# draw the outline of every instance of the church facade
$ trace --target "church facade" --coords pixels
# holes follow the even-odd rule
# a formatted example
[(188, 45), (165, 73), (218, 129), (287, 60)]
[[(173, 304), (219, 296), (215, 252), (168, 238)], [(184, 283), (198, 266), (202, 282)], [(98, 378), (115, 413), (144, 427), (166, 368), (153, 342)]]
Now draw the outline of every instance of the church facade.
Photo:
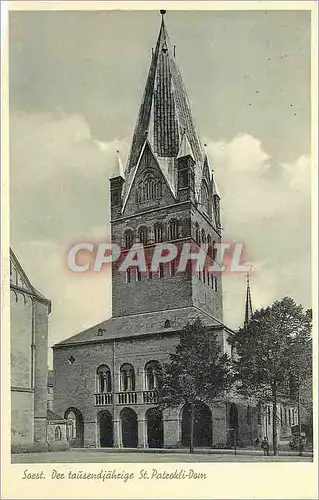
[[(209, 262), (216, 261), (216, 245), (221, 239), (222, 232), (220, 199), (215, 176), (194, 124), (188, 99), (174, 53), (171, 49), (163, 14), (160, 30), (151, 63), (132, 141), (130, 153), (125, 171), (118, 156), (110, 181), (112, 242), (120, 246), (123, 258), (136, 243), (143, 246), (146, 257), (145, 272), (133, 266), (122, 272), (119, 261), (112, 264), (112, 317), (54, 346), (54, 382), (53, 411), (74, 423), (71, 445), (81, 447), (176, 447), (188, 445), (190, 430), (188, 406), (162, 411), (159, 407), (161, 365), (169, 360), (169, 355), (178, 343), (180, 333), (187, 323), (200, 318), (208, 330), (217, 334), (223, 353), (231, 354), (227, 340), (231, 330), (223, 323), (222, 284), (221, 272), (197, 271), (193, 262), (189, 262), (184, 272), (178, 272), (178, 258), (161, 264), (155, 272), (149, 264), (156, 244), (168, 242), (177, 247), (179, 256), (185, 243), (195, 253), (201, 245), (207, 245)], [(234, 427), (240, 444), (251, 444), (257, 438), (270, 433), (271, 417), (252, 405), (223, 397), (209, 405), (199, 404), (196, 409), (195, 446), (223, 447), (230, 443)]]
[(10, 249), (10, 313), (11, 367), (11, 448), (12, 452), (33, 451), (63, 450), (69, 447), (69, 437), (73, 431), (73, 422), (64, 419), (52, 412), (51, 401), (51, 376), (49, 382), (47, 365), (48, 351), (48, 332), (49, 316), (51, 312), (51, 302), (40, 292), (32, 284), (12, 249)]
[(10, 311), (11, 365), (11, 432), (12, 450), (36, 448), (42, 450), (47, 450), (47, 365), (48, 343), (48, 320), (51, 309), (51, 303), (31, 283), (13, 251), (10, 248)]

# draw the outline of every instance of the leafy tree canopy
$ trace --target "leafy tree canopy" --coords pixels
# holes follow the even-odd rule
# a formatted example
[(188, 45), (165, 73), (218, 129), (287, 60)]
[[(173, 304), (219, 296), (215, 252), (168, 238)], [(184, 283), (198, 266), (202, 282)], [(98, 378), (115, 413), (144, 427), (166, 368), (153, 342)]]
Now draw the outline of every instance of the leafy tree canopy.
[(221, 347), (216, 335), (207, 329), (203, 324), (199, 318), (193, 323), (188, 323), (180, 335), (180, 341), (175, 350), (170, 356), (170, 363), (164, 365), (163, 374), (162, 399), (162, 404), (167, 407), (175, 407), (182, 403), (187, 403), (194, 404), (199, 402), (208, 403), (212, 401), (216, 396), (221, 395), (223, 391), (228, 389), (232, 381), (231, 370), (231, 363), (228, 355), (222, 355)]
[(258, 310), (253, 314), (250, 322), (238, 330), (233, 336), (231, 341), (236, 353), (235, 369), (238, 378), (241, 382), (241, 392), (259, 395), (265, 400), (268, 394), (271, 401), (272, 393), (275, 387), (277, 394), (287, 394), (287, 390), (291, 383), (292, 378), (295, 380), (308, 375), (311, 370), (311, 338), (312, 316), (311, 310), (304, 311), (301, 305), (297, 305), (292, 298), (286, 297), (280, 301), (276, 301), (271, 306)]

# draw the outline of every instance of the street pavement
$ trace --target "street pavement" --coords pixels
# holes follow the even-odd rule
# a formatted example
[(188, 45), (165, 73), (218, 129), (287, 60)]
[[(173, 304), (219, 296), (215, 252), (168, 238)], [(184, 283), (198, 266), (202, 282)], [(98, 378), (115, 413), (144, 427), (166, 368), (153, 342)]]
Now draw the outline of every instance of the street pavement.
[(12, 464), (25, 463), (108, 463), (112, 464), (117, 463), (177, 463), (190, 462), (194, 463), (201, 462), (299, 462), (309, 462), (313, 461), (312, 456), (304, 456), (300, 457), (296, 454), (287, 453), (282, 455), (265, 457), (260, 451), (248, 450), (238, 450), (236, 455), (230, 450), (217, 450), (206, 452), (200, 451), (191, 455), (185, 452), (172, 451), (172, 450), (166, 452), (162, 451), (158, 453), (125, 451), (93, 449), (72, 449), (67, 451), (59, 452), (28, 453), (18, 454), (13, 454), (11, 460)]

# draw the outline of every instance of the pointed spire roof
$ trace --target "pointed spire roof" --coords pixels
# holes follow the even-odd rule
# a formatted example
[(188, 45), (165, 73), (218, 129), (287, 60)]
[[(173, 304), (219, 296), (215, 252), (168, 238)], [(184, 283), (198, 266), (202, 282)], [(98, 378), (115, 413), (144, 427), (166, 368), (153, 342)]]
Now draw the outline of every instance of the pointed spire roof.
[(252, 302), (251, 298), (250, 281), (250, 275), (248, 272), (246, 275), (246, 293), (245, 312), (245, 321), (244, 323), (246, 326), (249, 322), (251, 318), (252, 314)]
[(185, 135), (195, 162), (195, 189), (199, 191), (204, 160), (204, 154), (194, 125), (189, 102), (182, 78), (176, 63), (174, 52), (171, 47), (164, 19), (165, 11), (161, 11), (162, 19), (159, 33), (155, 49), (152, 55), (151, 63), (132, 141), (131, 149), (126, 169), (126, 190), (130, 184), (130, 179), (137, 166), (144, 143), (147, 140), (173, 192), (177, 192), (176, 177), (174, 170), (174, 163), (179, 154), (183, 136)]
[(119, 153), (119, 151), (116, 151), (116, 156), (115, 161), (112, 172), (110, 176), (110, 179), (121, 177), (124, 179), (125, 179), (124, 169), (121, 160)]
[(220, 193), (217, 185), (216, 178), (214, 171), (212, 171), (212, 185), (213, 195), (217, 195), (220, 199)]
[(195, 161), (193, 152), (191, 146), (187, 137), (186, 133), (184, 131), (181, 142), (178, 154), (177, 155), (177, 159), (189, 156)]

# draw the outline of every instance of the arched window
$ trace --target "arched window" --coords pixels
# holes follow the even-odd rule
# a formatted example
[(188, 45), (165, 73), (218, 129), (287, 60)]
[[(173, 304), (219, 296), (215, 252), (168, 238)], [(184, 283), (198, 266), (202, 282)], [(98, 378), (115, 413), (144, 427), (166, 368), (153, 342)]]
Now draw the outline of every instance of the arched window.
[(148, 230), (147, 228), (143, 226), (144, 227), (140, 227), (138, 231), (138, 236), (140, 243), (145, 244), (143, 245), (147, 244), (148, 238)]
[(60, 426), (56, 426), (55, 429), (55, 440), (57, 441), (61, 441), (62, 439), (62, 434)]
[(154, 226), (154, 237), (155, 243), (158, 243), (163, 242), (163, 225), (160, 223), (156, 223)]
[(159, 362), (157, 361), (151, 361), (146, 364), (145, 369), (145, 382), (146, 390), (154, 390), (159, 389), (161, 388), (162, 378), (162, 368)]
[(213, 241), (212, 248), (212, 257), (215, 262), (217, 255), (217, 249), (215, 245), (217, 244), (215, 243), (217, 242)]
[(206, 236), (205, 231), (203, 228), (201, 231), (201, 241), (204, 245), (206, 242)]
[(97, 370), (97, 389), (99, 393), (111, 392), (112, 390), (112, 384), (111, 373), (110, 368), (106, 365), (101, 365)]
[(122, 366), (120, 370), (121, 378), (121, 391), (125, 392), (128, 391), (135, 391), (135, 372), (133, 366), (127, 363), (123, 365)]
[(76, 437), (76, 427), (77, 419), (75, 413), (72, 411), (70, 411), (65, 417), (66, 419), (71, 421), (68, 427), (70, 427), (69, 432), (70, 439)]
[(201, 192), (201, 203), (208, 215), (209, 213), (209, 197), (208, 188), (206, 182), (204, 182), (202, 183)]
[(178, 221), (175, 219), (174, 219), (170, 221), (169, 226), (169, 238), (170, 240), (174, 240), (178, 239), (178, 234), (179, 230), (178, 225)]
[(211, 237), (208, 233), (207, 237), (208, 253), (208, 254), (211, 258), (212, 254), (212, 242)]
[(131, 229), (127, 229), (124, 234), (124, 245), (126, 249), (130, 249), (132, 247), (134, 240), (134, 235), (132, 230)]
[(162, 185), (161, 180), (155, 177), (151, 174), (149, 174), (139, 183), (137, 191), (137, 199), (138, 203), (155, 199), (158, 199), (162, 197)]
[(200, 234), (199, 225), (196, 221), (195, 226), (195, 240), (197, 244), (200, 244)]

